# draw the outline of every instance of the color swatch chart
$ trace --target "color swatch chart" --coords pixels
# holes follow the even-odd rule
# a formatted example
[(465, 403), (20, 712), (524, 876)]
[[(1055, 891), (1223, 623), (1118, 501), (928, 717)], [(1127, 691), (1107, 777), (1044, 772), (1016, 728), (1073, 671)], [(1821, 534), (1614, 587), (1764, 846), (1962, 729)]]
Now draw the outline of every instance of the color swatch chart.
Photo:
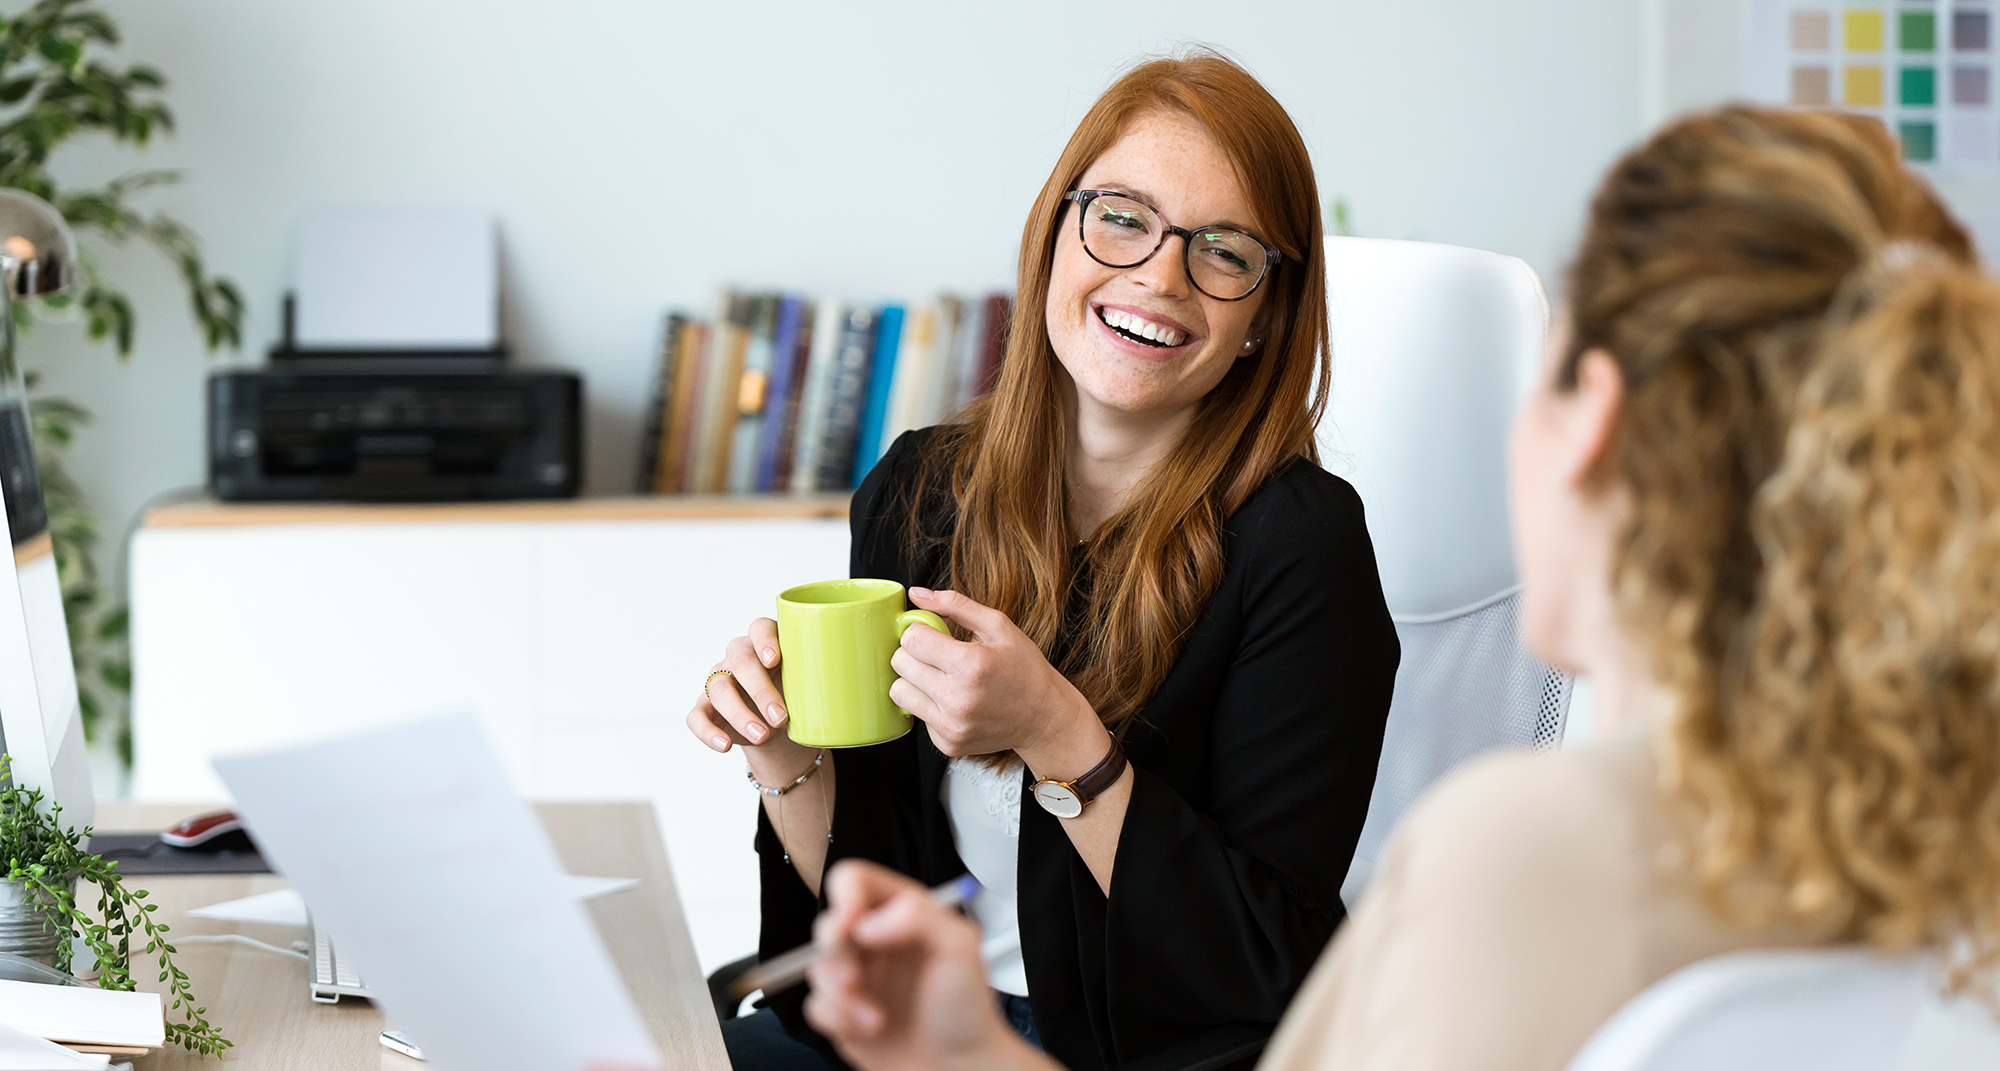
[(2000, 168), (2000, 109), (1995, 109), (1996, 25), (1992, 0), (1760, 0), (1753, 12), (1746, 75), (1753, 99), (1805, 107), (1830, 107), (1875, 116), (1896, 136), (1909, 163), (1939, 170)]

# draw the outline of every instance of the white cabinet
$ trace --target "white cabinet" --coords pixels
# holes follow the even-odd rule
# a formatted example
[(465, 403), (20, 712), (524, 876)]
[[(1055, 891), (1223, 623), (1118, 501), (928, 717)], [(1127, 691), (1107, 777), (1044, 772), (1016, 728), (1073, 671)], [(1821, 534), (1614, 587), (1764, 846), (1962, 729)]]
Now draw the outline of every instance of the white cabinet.
[(227, 797), (209, 764), (211, 756), (348, 731), (415, 714), (469, 710), (479, 717), (521, 794), (539, 799), (638, 798), (653, 800), (704, 970), (754, 950), (758, 906), (752, 838), (756, 801), (737, 756), (719, 756), (696, 742), (681, 723), (726, 640), (772, 609), (776, 593), (790, 585), (847, 575), (848, 540), (844, 498), (785, 501), (647, 499), (453, 506), (182, 506), (152, 513), (131, 548), (134, 796), (150, 800), (213, 800)]

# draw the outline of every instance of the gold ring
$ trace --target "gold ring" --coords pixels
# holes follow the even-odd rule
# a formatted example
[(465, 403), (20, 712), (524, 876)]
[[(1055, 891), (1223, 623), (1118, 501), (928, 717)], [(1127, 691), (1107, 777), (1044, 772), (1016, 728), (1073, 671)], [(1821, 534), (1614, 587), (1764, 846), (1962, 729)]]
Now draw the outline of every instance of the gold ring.
[(719, 669), (710, 673), (704, 681), (703, 690), (705, 695), (713, 701), (713, 697), (709, 690), (710, 685), (717, 676), (730, 676), (733, 680), (733, 673), (726, 669)]

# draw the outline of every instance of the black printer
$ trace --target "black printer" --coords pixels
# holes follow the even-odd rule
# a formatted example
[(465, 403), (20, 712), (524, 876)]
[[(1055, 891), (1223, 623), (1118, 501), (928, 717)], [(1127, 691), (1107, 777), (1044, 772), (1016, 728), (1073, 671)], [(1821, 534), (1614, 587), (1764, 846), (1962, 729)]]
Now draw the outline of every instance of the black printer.
[(218, 498), (231, 501), (450, 501), (573, 497), (580, 491), (582, 472), (582, 382), (573, 371), (508, 371), (502, 349), (463, 352), (313, 351), (294, 348), (288, 300), (284, 341), (272, 351), (269, 370), (214, 372), (208, 384), (208, 447), (210, 488)]

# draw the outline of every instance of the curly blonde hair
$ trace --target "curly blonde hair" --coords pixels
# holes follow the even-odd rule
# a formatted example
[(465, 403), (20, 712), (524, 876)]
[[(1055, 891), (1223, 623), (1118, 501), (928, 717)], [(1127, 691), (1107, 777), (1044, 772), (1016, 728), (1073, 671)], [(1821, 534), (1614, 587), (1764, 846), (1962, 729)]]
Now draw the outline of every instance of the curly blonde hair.
[(1623, 622), (1679, 705), (1666, 728), (1662, 785), (1680, 818), (1698, 889), (1721, 916), (1751, 926), (1776, 921), (1889, 950), (1931, 945), (1949, 950), (1956, 989), (2000, 964), (2000, 287), (1978, 267), (1966, 235), (1923, 181), (1904, 168), (1879, 122), (1836, 114), (1731, 107), (1679, 120), (1621, 160), (1598, 191), (1570, 281), (1576, 331), (1557, 375), (1569, 387), (1582, 354), (1600, 348), (1619, 364), (1627, 386), (1615, 435), (1594, 478), (1619, 487), (1632, 506), (1614, 547), (1612, 585)]

